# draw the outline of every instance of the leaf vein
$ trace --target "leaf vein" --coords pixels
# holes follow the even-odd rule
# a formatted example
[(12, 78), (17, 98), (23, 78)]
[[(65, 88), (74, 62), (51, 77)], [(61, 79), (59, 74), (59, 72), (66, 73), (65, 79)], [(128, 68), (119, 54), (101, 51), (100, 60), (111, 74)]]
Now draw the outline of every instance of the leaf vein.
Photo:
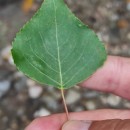
[(46, 61), (40, 58), (40, 55), (39, 57), (33, 49), (30, 43), (31, 52), (32, 51), (33, 52), (35, 56), (47, 65), (48, 67), (49, 68), (55, 72), (58, 73), (60, 73), (53, 68), (47, 63), (46, 62)]
[(60, 56), (60, 52), (59, 48), (60, 50), (59, 46), (58, 33), (58, 28), (57, 21), (56, 12), (56, 8), (55, 1), (53, 0), (54, 7), (55, 17), (55, 25), (56, 37), (57, 51), (58, 61), (60, 76), (59, 74), (60, 78), (60, 85), (62, 86), (60, 86), (63, 90), (63, 82), (62, 76), (61, 65)]
[(84, 48), (81, 54), (77, 60), (75, 60), (75, 62), (71, 65), (69, 69), (62, 74), (64, 75), (73, 68), (76, 64), (77, 62), (78, 64), (78, 60), (79, 62), (84, 53), (85, 47)]
[(46, 46), (46, 42), (43, 41), (45, 41), (42, 36), (40, 31), (39, 34), (41, 38), (43, 47), (44, 47), (46, 52), (54, 59), (57, 61), (56, 57), (55, 57), (49, 52), (47, 47)]
[[(80, 73), (85, 67), (86, 69), (87, 64), (84, 66), (80, 69), (78, 69), (80, 70), (76, 72), (75, 75), (72, 76), (71, 79), (68, 80), (64, 85), (64, 86), (74, 79), (76, 75)], [(94, 60), (91, 58), (90, 58), (91, 60), (90, 61)], [(92, 57), (93, 57), (93, 56), (92, 55)]]
[(30, 62), (29, 62), (28, 58), (24, 55), (23, 55), (26, 61), (34, 68), (40, 73), (52, 81), (59, 85), (61, 84), (56, 81), (57, 80), (52, 79), (52, 78), (41, 71)]
[(74, 52), (74, 51), (77, 45), (76, 41), (71, 52), (66, 55), (61, 61), (61, 65), (65, 60), (66, 59)]

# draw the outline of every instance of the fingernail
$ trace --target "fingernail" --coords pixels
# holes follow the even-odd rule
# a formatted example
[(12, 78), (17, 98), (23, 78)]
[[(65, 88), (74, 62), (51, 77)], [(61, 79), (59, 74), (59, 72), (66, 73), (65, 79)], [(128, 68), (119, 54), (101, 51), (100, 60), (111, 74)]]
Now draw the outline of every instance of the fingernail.
[(90, 126), (92, 122), (90, 121), (69, 121), (67, 122), (63, 125), (62, 130), (89, 130)]

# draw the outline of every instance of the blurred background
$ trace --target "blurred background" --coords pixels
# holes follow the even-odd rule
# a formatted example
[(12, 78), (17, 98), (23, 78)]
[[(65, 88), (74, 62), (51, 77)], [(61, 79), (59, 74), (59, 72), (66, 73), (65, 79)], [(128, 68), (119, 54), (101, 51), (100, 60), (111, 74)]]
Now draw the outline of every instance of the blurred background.
[[(54, 113), (64, 112), (61, 96), (59, 90), (54, 88), (41, 85), (33, 81), (25, 76), (21, 73), (17, 71), (13, 63), (10, 52), (11, 47), (11, 43), (19, 29), (28, 21), (40, 6), (43, 0), (0, 0), (0, 130), (23, 130), (27, 124), (28, 124), (35, 118), (41, 116), (45, 116)], [(104, 43), (107, 49), (108, 54), (122, 56), (130, 57), (130, 0), (66, 0), (66, 2), (75, 15), (80, 18), (83, 22), (87, 24), (96, 32), (99, 37)], [(69, 111), (79, 111), (99, 109), (106, 108), (111, 108), (118, 109), (116, 108), (125, 109), (123, 108), (130, 109), (130, 102), (117, 96), (110, 94), (98, 92), (92, 90), (80, 88), (76, 86), (70, 89), (65, 92), (66, 98), (67, 103)]]

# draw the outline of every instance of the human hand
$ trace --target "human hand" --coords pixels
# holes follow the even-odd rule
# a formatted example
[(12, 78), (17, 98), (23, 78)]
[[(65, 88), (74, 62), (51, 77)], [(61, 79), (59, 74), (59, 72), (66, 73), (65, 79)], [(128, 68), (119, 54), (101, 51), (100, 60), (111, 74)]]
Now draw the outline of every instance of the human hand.
[[(64, 114), (57, 114), (45, 117), (41, 117), (37, 119), (36, 119), (24, 130), (130, 130), (130, 110), (117, 110), (105, 109), (103, 110), (99, 110), (82, 112), (74, 113), (70, 113), (70, 121), (66, 121), (66, 115)], [(109, 92), (125, 98), (130, 100), (130, 59), (126, 58), (117, 57), (113, 56), (109, 56), (106, 62), (103, 67), (98, 70), (92, 77), (80, 84), (80, 86), (97, 90), (107, 92)]]

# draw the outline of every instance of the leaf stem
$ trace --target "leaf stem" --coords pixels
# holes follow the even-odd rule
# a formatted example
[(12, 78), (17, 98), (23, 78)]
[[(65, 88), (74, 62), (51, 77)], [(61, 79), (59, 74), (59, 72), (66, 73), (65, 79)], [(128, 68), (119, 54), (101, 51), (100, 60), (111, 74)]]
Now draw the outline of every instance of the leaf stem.
[(69, 114), (67, 106), (65, 99), (64, 93), (64, 89), (61, 89), (61, 93), (63, 101), (64, 107), (66, 114), (67, 120), (69, 120)]

